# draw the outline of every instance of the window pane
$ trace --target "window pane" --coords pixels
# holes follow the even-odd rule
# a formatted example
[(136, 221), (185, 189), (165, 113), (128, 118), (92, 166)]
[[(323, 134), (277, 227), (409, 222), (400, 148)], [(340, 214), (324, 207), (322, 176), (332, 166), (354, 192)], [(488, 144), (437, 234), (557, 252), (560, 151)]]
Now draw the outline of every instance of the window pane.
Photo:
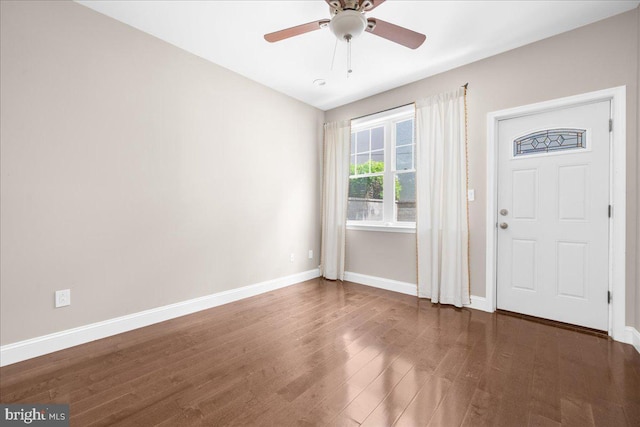
[(360, 153), (368, 152), (370, 150), (369, 145), (369, 138), (370, 132), (369, 130), (365, 130), (357, 133), (357, 152)]
[(415, 222), (416, 215), (415, 178), (415, 172), (408, 172), (396, 174), (395, 189), (395, 195), (396, 201), (395, 205), (397, 222)]
[(396, 123), (396, 145), (404, 145), (413, 143), (413, 119), (405, 121)]
[(383, 221), (383, 176), (375, 176), (373, 177), (351, 178), (349, 184), (348, 212), (347, 214), (348, 220), (365, 221)]
[(413, 168), (413, 145), (407, 145), (409, 146), (396, 147), (396, 170), (405, 170)]
[(351, 141), (350, 146), (351, 150), (350, 153), (353, 154), (355, 153), (355, 139), (356, 137), (355, 133), (352, 133), (351, 136)]
[(531, 154), (542, 153), (547, 153), (557, 151), (567, 150), (586, 149), (586, 129), (576, 129), (563, 128), (559, 129), (550, 129), (532, 133), (513, 140), (513, 153), (515, 157)]
[(357, 157), (357, 169), (356, 174), (365, 174), (370, 173), (369, 153), (366, 153), (362, 154), (358, 154)]
[(376, 150), (380, 149), (380, 150), (384, 149), (384, 127), (379, 127), (371, 130), (371, 150)]
[(372, 172), (380, 172), (384, 171), (384, 151), (380, 150), (382, 151), (373, 151), (371, 154), (371, 159), (373, 163), (380, 163), (378, 164), (373, 164), (372, 167)]

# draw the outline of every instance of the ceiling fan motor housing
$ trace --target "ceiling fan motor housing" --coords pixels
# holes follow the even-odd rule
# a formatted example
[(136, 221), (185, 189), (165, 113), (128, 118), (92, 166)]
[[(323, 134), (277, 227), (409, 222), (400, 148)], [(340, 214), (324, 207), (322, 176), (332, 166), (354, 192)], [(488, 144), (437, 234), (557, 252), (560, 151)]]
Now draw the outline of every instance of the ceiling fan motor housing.
[(357, 37), (362, 34), (367, 26), (367, 21), (362, 13), (354, 10), (344, 10), (338, 13), (332, 18), (329, 26), (332, 32), (339, 40), (348, 41)]

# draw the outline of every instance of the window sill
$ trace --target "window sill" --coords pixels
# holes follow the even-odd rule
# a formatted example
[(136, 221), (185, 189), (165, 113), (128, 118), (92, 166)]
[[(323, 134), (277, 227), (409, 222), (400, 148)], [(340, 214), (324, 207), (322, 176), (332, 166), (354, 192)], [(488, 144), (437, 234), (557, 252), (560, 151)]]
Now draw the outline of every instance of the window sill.
[(361, 224), (347, 223), (346, 228), (347, 230), (366, 231), (386, 232), (401, 233), (408, 233), (415, 234), (416, 231), (415, 224), (402, 225), (396, 224)]

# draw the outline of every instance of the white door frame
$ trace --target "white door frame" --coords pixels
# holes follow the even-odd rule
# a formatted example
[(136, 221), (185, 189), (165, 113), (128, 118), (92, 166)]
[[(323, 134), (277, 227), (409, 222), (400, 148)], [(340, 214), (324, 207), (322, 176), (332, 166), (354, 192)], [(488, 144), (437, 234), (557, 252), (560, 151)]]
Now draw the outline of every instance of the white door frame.
[(609, 318), (608, 333), (614, 340), (626, 342), (626, 333), (625, 329), (626, 251), (626, 85), (608, 89), (492, 112), (487, 114), (487, 190), (486, 223), (486, 298), (491, 312), (496, 311), (497, 261), (497, 189), (498, 129), (499, 121), (598, 101), (611, 101), (611, 116), (613, 120), (613, 130), (610, 134), (611, 161), (610, 166), (610, 203), (613, 207), (613, 214), (610, 221), (609, 258), (609, 289), (613, 298), (609, 307)]

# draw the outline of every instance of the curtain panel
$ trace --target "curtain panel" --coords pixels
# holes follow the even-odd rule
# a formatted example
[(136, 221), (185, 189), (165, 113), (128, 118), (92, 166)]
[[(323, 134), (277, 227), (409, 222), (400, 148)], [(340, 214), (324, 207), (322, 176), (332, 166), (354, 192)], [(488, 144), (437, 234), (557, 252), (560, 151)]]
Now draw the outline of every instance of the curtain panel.
[(321, 267), (323, 277), (332, 280), (344, 280), (345, 252), (345, 233), (348, 192), (350, 135), (350, 121), (344, 121), (324, 124), (324, 155), (323, 178), (322, 229), (321, 254)]
[(433, 303), (451, 304), (459, 307), (470, 302), (468, 252), (469, 236), (467, 206), (467, 174), (465, 88), (438, 95), (416, 102), (416, 162), (417, 214), (416, 223), (418, 286), (418, 296), (431, 299)]

